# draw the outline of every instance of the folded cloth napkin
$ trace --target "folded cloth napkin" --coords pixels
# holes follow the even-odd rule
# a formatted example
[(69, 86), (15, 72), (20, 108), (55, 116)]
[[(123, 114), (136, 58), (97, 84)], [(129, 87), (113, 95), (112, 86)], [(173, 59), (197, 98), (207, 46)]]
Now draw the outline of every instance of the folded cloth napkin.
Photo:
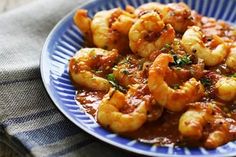
[(112, 156), (131, 156), (135, 155), (109, 145), (98, 140), (83, 131), (68, 120), (61, 114), (52, 102), (47, 93), (44, 87), (40, 76), (39, 63), (42, 47), (45, 40), (50, 31), (59, 20), (67, 13), (75, 7), (83, 3), (83, 0), (39, 0), (20, 8), (0, 15), (0, 140), (8, 144), (23, 156), (82, 156), (80, 157), (101, 156), (105, 157)]

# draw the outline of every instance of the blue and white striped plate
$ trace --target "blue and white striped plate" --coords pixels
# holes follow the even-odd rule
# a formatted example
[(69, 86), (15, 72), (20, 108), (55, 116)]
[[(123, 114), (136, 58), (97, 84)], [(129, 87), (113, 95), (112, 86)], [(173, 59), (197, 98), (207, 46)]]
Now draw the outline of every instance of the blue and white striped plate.
[[(74, 11), (73, 11), (59, 22), (52, 31), (48, 37), (44, 46), (41, 58), (41, 73), (45, 87), (51, 98), (59, 109), (67, 117), (74, 123), (85, 131), (101, 140), (123, 149), (140, 154), (152, 156), (180, 156), (184, 155), (189, 156), (231, 156), (236, 155), (236, 142), (231, 142), (212, 150), (207, 150), (201, 147), (200, 148), (174, 147), (162, 147), (140, 143), (136, 140), (127, 139), (106, 130), (99, 126), (92, 117), (85, 113), (81, 107), (75, 102), (75, 89), (70, 80), (68, 73), (68, 59), (74, 55), (76, 51), (82, 47), (83, 43), (83, 38), (80, 31), (73, 23), (72, 16), (73, 18)], [(202, 14), (224, 20), (234, 24), (236, 23), (236, 0), (182, 0), (192, 8)], [(156, 0), (99, 0), (93, 1), (89, 0), (83, 5), (78, 7), (88, 9), (91, 17), (98, 11), (118, 7), (124, 8), (128, 4), (137, 7), (144, 3), (150, 2)], [(161, 3), (179, 2), (181, 0), (160, 0)]]

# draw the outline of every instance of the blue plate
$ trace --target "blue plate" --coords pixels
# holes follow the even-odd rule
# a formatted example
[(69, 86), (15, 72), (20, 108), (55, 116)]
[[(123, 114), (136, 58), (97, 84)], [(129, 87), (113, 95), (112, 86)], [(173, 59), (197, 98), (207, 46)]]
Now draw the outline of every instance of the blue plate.
[[(70, 80), (68, 73), (68, 59), (74, 55), (76, 51), (83, 47), (83, 38), (80, 31), (73, 23), (73, 18), (74, 10), (57, 24), (48, 37), (43, 48), (41, 59), (41, 73), (44, 84), (52, 100), (64, 115), (70, 119), (75, 124), (85, 131), (99, 139), (115, 146), (135, 153), (152, 156), (184, 156), (182, 155), (191, 156), (236, 156), (236, 142), (231, 142), (212, 150), (207, 150), (201, 147), (197, 148), (177, 147), (170, 146), (168, 147), (163, 147), (141, 143), (136, 140), (127, 139), (106, 130), (99, 126), (90, 115), (86, 114), (81, 106), (77, 104), (74, 97), (76, 92)], [(202, 14), (224, 20), (234, 24), (236, 23), (236, 0), (182, 0), (193, 9)], [(128, 4), (137, 7), (144, 3), (150, 2), (156, 0), (99, 0), (93, 1), (89, 0), (79, 7), (84, 8), (89, 10), (89, 16), (93, 16), (97, 11), (119, 7), (123, 8)], [(179, 0), (160, 0), (161, 3), (179, 2)]]

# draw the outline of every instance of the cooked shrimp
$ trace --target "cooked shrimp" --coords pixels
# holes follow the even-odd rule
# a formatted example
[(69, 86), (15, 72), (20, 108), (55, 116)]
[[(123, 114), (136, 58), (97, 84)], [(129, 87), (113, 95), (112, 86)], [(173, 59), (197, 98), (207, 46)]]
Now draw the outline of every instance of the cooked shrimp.
[(163, 17), (163, 21), (167, 24), (167, 23), (172, 25), (175, 30), (176, 31), (182, 33), (186, 31), (188, 27), (193, 25), (194, 23), (193, 18), (191, 15), (191, 10), (185, 3), (181, 2), (179, 3), (172, 3), (165, 5), (161, 11), (160, 12)]
[(184, 34), (181, 41), (182, 45), (186, 51), (187, 53), (191, 54), (196, 53), (196, 54), (199, 58), (203, 59), (206, 65), (209, 66), (214, 66), (222, 62), (226, 56), (228, 52), (228, 46), (217, 36), (212, 36), (215, 38), (213, 43), (215, 48), (212, 51), (210, 48), (206, 47), (203, 41), (203, 33), (202, 33), (200, 28), (196, 26), (192, 26), (194, 27), (189, 28)]
[[(230, 122), (227, 121), (223, 114), (223, 113), (220, 108), (215, 105), (216, 104), (210, 103), (197, 102), (192, 104), (191, 104), (189, 109), (182, 115), (179, 121), (179, 130), (181, 134), (185, 137), (197, 140), (201, 138), (203, 138), (204, 126), (205, 128), (207, 123), (208, 124), (212, 131), (208, 134), (204, 143), (204, 146), (208, 148), (215, 148), (218, 146), (223, 144), (229, 140), (229, 138)], [(235, 125), (234, 121), (231, 122)]]
[(135, 10), (135, 14), (138, 16), (142, 16), (141, 15), (151, 11), (155, 11), (158, 12), (162, 10), (165, 6), (165, 5), (155, 2), (149, 2), (151, 3), (147, 3), (140, 6)]
[(111, 16), (111, 15), (114, 11), (115, 10), (110, 10), (108, 11), (101, 11), (95, 14), (95, 15), (92, 22), (91, 28), (93, 33), (93, 37), (94, 43), (97, 47), (110, 49), (112, 47), (107, 47), (111, 44), (107, 44), (110, 43), (110, 39), (108, 38), (109, 30), (109, 20)]
[(105, 11), (101, 11), (95, 14), (91, 24), (91, 29), (92, 31), (94, 44), (98, 47), (110, 50), (113, 49), (118, 49), (120, 53), (121, 52), (126, 50), (129, 49), (128, 32), (130, 28), (133, 23), (133, 16), (127, 12), (124, 11), (119, 8), (115, 9)]
[(111, 24), (111, 28), (112, 30), (117, 31), (123, 34), (128, 36), (129, 31), (134, 22), (134, 20), (135, 16), (124, 11), (123, 11), (121, 15), (117, 17), (117, 19)]
[(228, 138), (226, 133), (223, 131), (217, 130), (209, 134), (209, 135), (207, 139), (204, 144), (205, 147), (211, 149), (215, 148), (227, 142), (227, 138)]
[(235, 71), (236, 71), (236, 41), (233, 45), (233, 47), (231, 48), (226, 60), (226, 64), (227, 66)]
[(92, 20), (88, 17), (87, 12), (89, 11), (82, 9), (78, 9), (75, 14), (73, 18), (74, 22), (76, 25), (81, 31), (84, 35), (86, 44), (91, 45), (93, 44), (93, 38), (91, 28), (91, 22)]
[(206, 123), (206, 120), (203, 118), (206, 116), (206, 112), (200, 112), (193, 110), (190, 109), (184, 113), (181, 117), (179, 121), (179, 130), (182, 135), (186, 137), (191, 137), (193, 139), (198, 139), (202, 137), (203, 127)]
[(216, 91), (216, 95), (221, 99), (225, 101), (231, 101), (236, 100), (236, 78), (232, 77), (221, 77), (217, 82), (215, 85)]
[(130, 5), (126, 5), (125, 11), (131, 14), (134, 14), (135, 10), (135, 8), (134, 7)]
[[(144, 4), (135, 10), (135, 14), (139, 16), (146, 13), (146, 12), (155, 11), (159, 13), (161, 17), (165, 24), (171, 24), (175, 31), (182, 33), (186, 30), (188, 26), (192, 26), (194, 24), (194, 20), (191, 13), (191, 9), (184, 3), (183, 2), (177, 3), (172, 3), (165, 5), (158, 3), (152, 2), (150, 3)], [(194, 11), (193, 14), (196, 18)]]
[(165, 25), (158, 14), (158, 13), (154, 12), (149, 12), (143, 15), (134, 23), (130, 29), (129, 34), (129, 40), (130, 40), (129, 44), (132, 51), (143, 57), (147, 57), (153, 52), (156, 50), (161, 49), (164, 45), (169, 44), (170, 44), (174, 41), (175, 33), (175, 32), (171, 25)]
[(166, 108), (172, 111), (180, 111), (184, 109), (187, 103), (193, 102), (199, 100), (202, 96), (204, 93), (204, 89), (203, 85), (194, 78), (192, 78), (186, 82), (181, 86), (180, 85), (180, 89), (175, 90), (169, 87), (167, 83), (164, 80), (166, 75), (166, 71), (170, 70), (168, 66), (169, 62), (173, 62), (173, 57), (169, 54), (160, 54), (155, 60), (149, 70), (148, 83), (149, 88), (151, 93), (154, 97), (157, 102)]
[(137, 107), (130, 113), (123, 113), (121, 112), (122, 108), (123, 108), (128, 105), (124, 94), (112, 88), (111, 88), (107, 95), (105, 95), (100, 104), (98, 108), (97, 117), (98, 122), (103, 126), (108, 128), (117, 133), (121, 133), (125, 132), (134, 131), (141, 127), (146, 121), (147, 119), (147, 102), (143, 100), (141, 100)]
[(109, 81), (99, 76), (92, 71), (95, 70), (93, 69), (103, 71), (101, 72), (106, 73), (106, 71), (109, 71), (115, 62), (118, 56), (118, 52), (117, 50), (113, 50), (109, 51), (98, 48), (84, 48), (80, 50), (76, 53), (76, 54), (70, 61), (69, 66), (69, 70), (71, 77), (71, 78), (76, 84), (95, 90), (108, 91), (110, 87)]

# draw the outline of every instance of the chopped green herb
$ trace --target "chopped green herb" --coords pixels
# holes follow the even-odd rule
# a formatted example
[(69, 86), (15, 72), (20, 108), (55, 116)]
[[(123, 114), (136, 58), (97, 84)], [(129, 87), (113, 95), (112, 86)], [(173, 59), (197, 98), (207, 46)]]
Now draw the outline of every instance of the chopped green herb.
[(205, 86), (210, 86), (212, 83), (210, 79), (208, 78), (204, 78), (206, 77), (200, 79), (201, 83)]
[(181, 57), (177, 56), (178, 55), (173, 55), (174, 61), (174, 65), (178, 66), (179, 67), (183, 67), (181, 66), (187, 65), (192, 63), (191, 59), (189, 55), (185, 55)]
[(118, 70), (117, 67), (118, 66), (114, 66), (112, 69), (114, 70)]
[(179, 71), (183, 69), (179, 67), (178, 67), (174, 68)]
[(127, 90), (121, 86), (116, 83), (112, 81), (109, 81), (110, 84), (114, 87), (115, 87), (115, 89), (125, 93), (127, 92)]
[(107, 79), (110, 81), (116, 82), (115, 76), (111, 73), (112, 74), (108, 74), (107, 77)]
[(180, 40), (176, 38), (175, 37), (173, 44), (176, 45), (180, 45)]
[(170, 44), (165, 44), (165, 48), (170, 48), (171, 47)]
[(104, 71), (100, 70), (95, 71), (96, 74), (100, 74)]
[(107, 78), (110, 84), (118, 90), (122, 92), (127, 92), (127, 90), (118, 84), (117, 80), (116, 80), (114, 75), (113, 74), (109, 74), (108, 73)]
[(129, 63), (130, 57), (128, 55), (126, 58), (122, 59), (122, 60), (119, 64), (121, 65), (127, 63)]
[(172, 50), (171, 50), (167, 53), (173, 55), (176, 53)]
[(140, 59), (138, 65), (138, 70), (142, 70), (143, 66), (144, 62), (145, 64), (145, 59)]
[(129, 71), (127, 69), (123, 69), (125, 70), (122, 70), (122, 73), (126, 75), (129, 75)]
[(161, 51), (165, 51), (167, 49), (164, 47), (159, 50)]
[(128, 56), (124, 59), (128, 62), (130, 61), (130, 56)]
[(175, 90), (180, 88), (180, 85), (178, 84), (174, 84), (173, 86), (173, 90), (174, 88)]
[(235, 73), (231, 75), (231, 77), (235, 77), (236, 79), (236, 73)]
[(191, 59), (189, 55), (185, 55), (184, 57), (183, 55), (182, 62), (185, 64), (191, 64), (192, 63)]
[(164, 51), (171, 48), (171, 45), (169, 44), (165, 44), (164, 47), (161, 48), (161, 51)]
[(143, 66), (143, 64), (139, 63), (138, 66), (138, 70), (142, 70)]

